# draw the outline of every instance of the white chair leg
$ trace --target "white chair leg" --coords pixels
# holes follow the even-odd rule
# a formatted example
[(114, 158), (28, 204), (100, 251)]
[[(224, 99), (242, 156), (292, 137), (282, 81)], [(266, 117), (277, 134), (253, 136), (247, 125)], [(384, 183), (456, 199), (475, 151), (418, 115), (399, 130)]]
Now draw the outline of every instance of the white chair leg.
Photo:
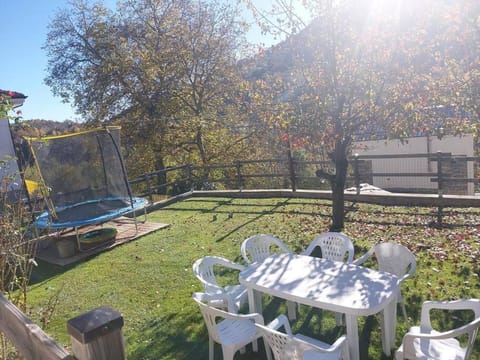
[(340, 359), (345, 360), (350, 360), (350, 354), (348, 346), (344, 346), (341, 353), (342, 358)]
[(395, 360), (404, 360), (403, 351), (403, 344), (395, 353)]
[(214, 342), (212, 338), (210, 336), (209, 338), (209, 360), (214, 360)]
[(263, 309), (263, 304), (262, 293), (257, 291), (255, 291), (254, 294), (254, 299), (256, 312), (261, 313), (262, 313)]
[(290, 321), (296, 320), (297, 316), (296, 312), (297, 308), (296, 303), (289, 301), (287, 301), (288, 317)]
[(222, 345), (223, 359), (226, 360), (233, 360), (236, 351), (231, 348), (223, 347)]
[(397, 300), (399, 304), (400, 304), (402, 308), (402, 312), (406, 322), (408, 322), (408, 319), (405, 306), (403, 299), (403, 297), (401, 293), (398, 296), (398, 300)]
[(266, 341), (264, 339), (263, 343), (264, 341), (265, 350), (267, 358), (267, 360), (272, 360), (272, 352), (270, 347)]
[(336, 325), (338, 326), (342, 326), (343, 324), (343, 314), (341, 313), (335, 313)]

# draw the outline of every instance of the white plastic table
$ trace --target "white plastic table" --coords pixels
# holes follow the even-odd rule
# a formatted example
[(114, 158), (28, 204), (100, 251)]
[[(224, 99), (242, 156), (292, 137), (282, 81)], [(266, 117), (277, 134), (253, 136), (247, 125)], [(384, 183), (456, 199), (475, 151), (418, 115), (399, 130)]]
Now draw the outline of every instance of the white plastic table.
[(273, 255), (260, 262), (251, 265), (239, 274), (239, 282), (247, 287), (250, 312), (262, 312), (261, 301), (256, 301), (255, 291), (268, 294), (288, 300), (315, 307), (345, 314), (348, 346), (351, 360), (359, 360), (359, 354), (358, 317), (371, 315), (383, 311), (382, 324), (382, 341), (384, 353), (389, 356), (394, 345), (396, 322), (396, 297), (400, 288), (399, 280), (396, 276), (389, 273), (378, 271), (361, 266), (328, 260), (314, 257), (284, 253)]

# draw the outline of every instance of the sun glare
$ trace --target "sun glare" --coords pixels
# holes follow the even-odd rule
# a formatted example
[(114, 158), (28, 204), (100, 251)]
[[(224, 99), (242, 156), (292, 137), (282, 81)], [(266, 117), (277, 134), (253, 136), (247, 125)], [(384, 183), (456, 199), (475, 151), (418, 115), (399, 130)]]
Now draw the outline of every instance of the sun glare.
[(370, 17), (372, 18), (376, 18), (380, 20), (390, 19), (391, 18), (397, 17), (401, 9), (402, 4), (402, 0), (371, 0)]

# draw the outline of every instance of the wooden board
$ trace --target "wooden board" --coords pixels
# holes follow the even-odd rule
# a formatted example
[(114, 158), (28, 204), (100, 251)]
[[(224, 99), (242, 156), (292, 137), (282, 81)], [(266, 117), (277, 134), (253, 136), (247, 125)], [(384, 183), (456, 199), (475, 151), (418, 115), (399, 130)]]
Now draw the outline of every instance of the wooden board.
[[(59, 255), (56, 243), (58, 239), (76, 242), (76, 238), (75, 231), (70, 231), (60, 234), (56, 233), (39, 240), (37, 255), (39, 259), (55, 265), (66, 266), (72, 264), (96, 254), (113, 248), (117, 246), (134, 240), (140, 237), (167, 227), (170, 225), (165, 223), (143, 222), (137, 221), (137, 230), (133, 219), (125, 217), (121, 217), (103, 224), (102, 227), (113, 227), (118, 231), (114, 241), (108, 243), (104, 246), (81, 252), (76, 252), (73, 256), (64, 258)], [(79, 233), (83, 233), (95, 229), (102, 228), (99, 226), (91, 226), (80, 229)]]

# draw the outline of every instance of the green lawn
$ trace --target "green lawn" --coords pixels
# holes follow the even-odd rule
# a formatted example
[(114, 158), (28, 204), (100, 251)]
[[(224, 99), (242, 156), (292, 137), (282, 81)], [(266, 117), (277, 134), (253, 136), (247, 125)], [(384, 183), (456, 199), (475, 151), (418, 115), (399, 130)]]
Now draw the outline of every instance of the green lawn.
[[(192, 262), (206, 254), (222, 256), (241, 263), (240, 247), (243, 240), (256, 233), (274, 234), (285, 241), (294, 252), (301, 252), (316, 234), (329, 230), (330, 201), (298, 199), (278, 199), (191, 198), (148, 214), (148, 220), (171, 224), (169, 228), (162, 230), (103, 253), (68, 269), (61, 269), (41, 262), (35, 271), (29, 294), (30, 317), (39, 324), (49, 323), (43, 329), (61, 343), (68, 346), (69, 340), (66, 330), (66, 320), (102, 305), (107, 305), (122, 313), (125, 321), (124, 331), (128, 359), (208, 359), (208, 338), (200, 311), (191, 298), (191, 293), (202, 289), (192, 272)], [(356, 259), (378, 241), (396, 241), (408, 247), (416, 254), (418, 265), (415, 276), (404, 283), (402, 290), (410, 319), (408, 324), (398, 311), (396, 347), (411, 324), (418, 324), (421, 303), (428, 299), (438, 300), (479, 297), (480, 209), (468, 209), (451, 211), (443, 222), (450, 225), (440, 229), (430, 225), (435, 219), (435, 209), (388, 207), (357, 204), (349, 208), (345, 231), (354, 241)], [(335, 326), (334, 316), (328, 312), (303, 306), (298, 322), (292, 323), (293, 329), (330, 342), (346, 330)], [(360, 348), (362, 359), (389, 359), (382, 355), (378, 316), (359, 319)], [(284, 302), (275, 299), (266, 305), (264, 316), (267, 322), (286, 309)], [(250, 350), (239, 359), (265, 359), (264, 353), (254, 354)], [(448, 321), (439, 313), (436, 320), (444, 326)], [(476, 347), (474, 358), (480, 357), (480, 346)], [(221, 350), (216, 348), (216, 358), (220, 359)], [(227, 279), (236, 275), (226, 274)]]

